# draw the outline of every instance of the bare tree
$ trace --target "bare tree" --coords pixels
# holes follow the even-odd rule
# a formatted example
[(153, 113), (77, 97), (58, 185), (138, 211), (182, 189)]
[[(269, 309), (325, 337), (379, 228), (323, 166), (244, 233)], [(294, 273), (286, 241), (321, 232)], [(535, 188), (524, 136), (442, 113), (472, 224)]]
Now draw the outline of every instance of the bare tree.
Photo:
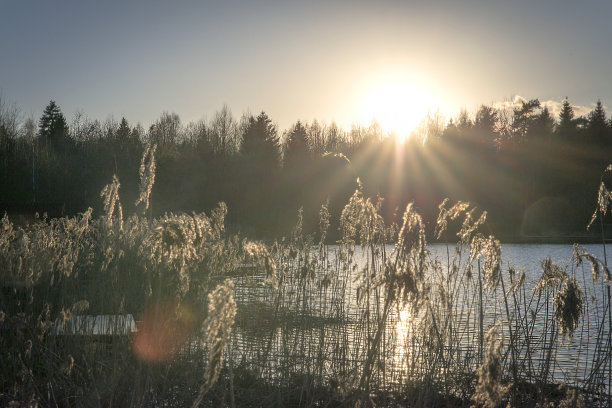
[(225, 104), (220, 111), (217, 111), (214, 117), (211, 121), (208, 129), (209, 139), (215, 153), (220, 154), (231, 154), (237, 152), (240, 144), (240, 136), (239, 127), (230, 110)]
[(149, 142), (158, 146), (158, 148), (166, 148), (176, 144), (182, 137), (182, 125), (178, 114), (174, 113), (163, 112), (161, 116), (149, 129)]

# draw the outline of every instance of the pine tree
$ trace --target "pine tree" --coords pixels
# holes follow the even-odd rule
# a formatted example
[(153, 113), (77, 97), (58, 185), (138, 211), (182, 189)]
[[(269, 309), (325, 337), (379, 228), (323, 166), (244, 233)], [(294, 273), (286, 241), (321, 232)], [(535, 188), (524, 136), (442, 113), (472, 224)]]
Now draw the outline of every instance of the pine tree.
[(573, 108), (566, 97), (563, 102), (561, 111), (559, 115), (559, 121), (558, 130), (565, 130), (575, 128), (574, 117), (574, 112)]
[(285, 145), (283, 177), (284, 181), (284, 191), (287, 198), (286, 207), (295, 211), (302, 206), (304, 212), (304, 216), (307, 220), (312, 217), (314, 209), (307, 205), (307, 194), (309, 182), (309, 175), (312, 168), (312, 157), (308, 141), (308, 133), (306, 128), (298, 121), (293, 127), (289, 133)]
[(262, 230), (273, 230), (278, 223), (279, 203), (274, 198), (277, 194), (280, 164), (280, 147), (276, 127), (263, 111), (257, 118), (250, 117), (244, 132), (242, 145), (240, 151), (243, 164), (242, 169), (243, 173), (242, 180), (242, 199), (238, 204), (238, 209), (246, 222)]
[(269, 117), (263, 112), (255, 118), (250, 117), (248, 125), (243, 136), (243, 140), (241, 148), (241, 152), (246, 159), (252, 162), (257, 162), (261, 165), (256, 167), (269, 167), (267, 166), (277, 167), (280, 163), (280, 147), (276, 128)]
[(560, 113), (559, 114), (558, 121), (557, 125), (555, 129), (555, 133), (558, 141), (563, 142), (575, 139), (577, 133), (577, 129), (578, 123), (575, 117), (574, 109), (569, 102), (567, 96), (563, 101)]
[(609, 158), (612, 153), (612, 141), (610, 137), (610, 130), (606, 116), (605, 108), (600, 100), (598, 100), (594, 109), (589, 114), (587, 118), (587, 136), (594, 151), (593, 150), (594, 161), (595, 165), (592, 166), (593, 174), (597, 174), (599, 172), (609, 164)]
[(537, 132), (536, 137), (547, 139), (553, 134), (555, 123), (554, 119), (550, 113), (548, 107), (544, 107), (540, 113), (535, 120), (534, 127), (534, 131)]
[(591, 138), (593, 142), (599, 145), (604, 145), (607, 141), (607, 130), (608, 130), (605, 110), (600, 100), (598, 100), (594, 109), (589, 113), (588, 118), (588, 122), (587, 129)]
[(494, 132), (497, 119), (497, 112), (491, 106), (481, 105), (476, 114), (475, 121), (475, 125), (483, 130), (490, 132)]
[(533, 99), (526, 102), (525, 101), (521, 102), (521, 107), (513, 109), (513, 122), (511, 126), (513, 135), (519, 142), (529, 138), (530, 129), (537, 118), (536, 109), (540, 108), (540, 103), (538, 99)]
[(476, 114), (472, 132), (473, 132), (476, 142), (483, 147), (492, 148), (495, 144), (495, 140), (497, 136), (496, 130), (497, 116), (496, 110), (490, 106), (481, 105)]
[(286, 142), (284, 158), (283, 158), (285, 168), (298, 167), (306, 163), (310, 157), (310, 151), (308, 141), (308, 136), (306, 128), (298, 121), (289, 134)]
[(120, 123), (118, 128), (115, 133), (114, 142), (115, 145), (119, 150), (126, 151), (134, 150), (140, 146), (140, 142), (138, 132), (130, 129), (129, 125), (126, 119), (123, 117)]
[(35, 199), (44, 202), (53, 202), (62, 203), (66, 202), (67, 198), (75, 196), (75, 192), (69, 182), (74, 171), (77, 156), (71, 153), (72, 144), (68, 134), (68, 128), (66, 120), (59, 107), (54, 101), (50, 101), (39, 120), (38, 143), (40, 149), (36, 149), (35, 168), (33, 177), (35, 186)]
[(117, 138), (119, 142), (126, 140), (130, 137), (130, 129), (127, 121), (124, 116), (122, 118), (119, 127), (117, 130), (116, 134), (116, 138)]
[(43, 112), (43, 114), (39, 121), (39, 132), (38, 134), (43, 143), (54, 148), (61, 148), (65, 143), (68, 137), (68, 127), (64, 116), (55, 101), (51, 100)]

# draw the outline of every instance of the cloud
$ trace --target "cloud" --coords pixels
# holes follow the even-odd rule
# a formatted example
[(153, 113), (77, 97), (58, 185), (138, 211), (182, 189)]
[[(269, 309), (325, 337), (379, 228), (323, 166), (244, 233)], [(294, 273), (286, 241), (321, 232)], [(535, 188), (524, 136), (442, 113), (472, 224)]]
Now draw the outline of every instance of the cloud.
[[(541, 102), (542, 107), (547, 107), (551, 113), (553, 117), (558, 118), (561, 111), (562, 107), (563, 100), (560, 101), (556, 100), (546, 100)], [(575, 117), (585, 116), (593, 110), (594, 104), (590, 106), (576, 105), (571, 104), (571, 100), (570, 102), (574, 111)]]
[(496, 109), (501, 110), (509, 110), (513, 109), (518, 108), (521, 106), (522, 102), (526, 102), (529, 101), (525, 98), (519, 95), (515, 95), (515, 96), (509, 99), (502, 101), (495, 102), (491, 105)]
[[(493, 103), (492, 106), (497, 109), (510, 111), (510, 110), (521, 107), (522, 102), (526, 102), (529, 100), (520, 95), (516, 95), (511, 98), (503, 101)], [(540, 103), (542, 107), (547, 107), (553, 117), (556, 119), (558, 118), (562, 108), (563, 99), (558, 100), (550, 99), (548, 100), (541, 100)], [(572, 104), (575, 117), (585, 116), (592, 111), (595, 104), (591, 104), (591, 106), (576, 105)]]

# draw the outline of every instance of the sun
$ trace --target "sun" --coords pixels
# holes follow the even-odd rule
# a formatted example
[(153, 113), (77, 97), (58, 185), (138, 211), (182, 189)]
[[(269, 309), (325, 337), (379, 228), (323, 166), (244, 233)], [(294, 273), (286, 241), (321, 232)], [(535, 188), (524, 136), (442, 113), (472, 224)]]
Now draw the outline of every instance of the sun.
[(435, 102), (431, 92), (417, 80), (406, 78), (389, 77), (384, 80), (373, 82), (364, 93), (360, 115), (363, 121), (376, 120), (385, 133), (393, 133), (401, 141), (406, 140), (421, 121), (429, 112), (435, 110)]

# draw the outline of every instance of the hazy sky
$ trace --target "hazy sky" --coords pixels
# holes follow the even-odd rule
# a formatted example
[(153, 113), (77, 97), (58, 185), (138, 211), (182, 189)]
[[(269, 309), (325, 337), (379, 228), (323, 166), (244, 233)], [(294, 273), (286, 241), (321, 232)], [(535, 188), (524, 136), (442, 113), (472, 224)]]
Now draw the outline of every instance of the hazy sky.
[(16, 103), (27, 116), (39, 117), (50, 99), (54, 99), (70, 119), (78, 109), (93, 118), (126, 117), (131, 123), (140, 122), (146, 127), (164, 111), (176, 111), (184, 122), (210, 116), (225, 103), (236, 113), (265, 111), (284, 129), (297, 120), (335, 120), (345, 127), (356, 121), (368, 122), (361, 105), (382, 84), (403, 83), (407, 94), (397, 99), (397, 104), (405, 100), (407, 109), (425, 93), (449, 116), (463, 107), (473, 111), (479, 104), (505, 100), (517, 94), (529, 98), (560, 100), (567, 95), (577, 105), (589, 105), (599, 98), (605, 103), (612, 104), (612, 1), (520, 1), (498, 0), (469, 1), (268, 1), (264, 2), (144, 1), (50, 1), (0, 0), (0, 91), (3, 99)]

